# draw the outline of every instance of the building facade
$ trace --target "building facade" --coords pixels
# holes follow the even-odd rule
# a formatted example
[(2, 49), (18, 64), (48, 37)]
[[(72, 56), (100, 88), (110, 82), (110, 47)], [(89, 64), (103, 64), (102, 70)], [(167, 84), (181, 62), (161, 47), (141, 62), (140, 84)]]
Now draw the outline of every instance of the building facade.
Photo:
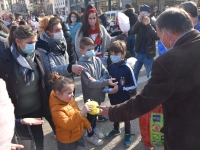
[(68, 4), (68, 0), (54, 0), (54, 4), (55, 10), (56, 13), (61, 15), (64, 16), (68, 15), (68, 6), (67, 8)]

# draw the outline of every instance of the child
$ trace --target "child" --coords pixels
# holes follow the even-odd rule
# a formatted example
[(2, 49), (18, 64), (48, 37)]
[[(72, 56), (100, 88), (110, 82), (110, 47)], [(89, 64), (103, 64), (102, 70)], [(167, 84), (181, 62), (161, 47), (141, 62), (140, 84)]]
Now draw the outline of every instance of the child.
[[(91, 99), (99, 103), (99, 104), (105, 100), (105, 93), (102, 92), (105, 87), (109, 85), (113, 86), (117, 84), (112, 82), (115, 79), (109, 79), (108, 71), (106, 69), (102, 63), (102, 61), (97, 57), (95, 57), (94, 48), (95, 47), (94, 43), (92, 39), (88, 37), (83, 37), (80, 42), (80, 52), (82, 53), (82, 57), (79, 60), (79, 64), (85, 67), (87, 69), (83, 71), (82, 70), (81, 77), (82, 89), (84, 102), (87, 102), (88, 99)], [(103, 133), (96, 128), (96, 115), (93, 115), (87, 114), (87, 118), (90, 122), (92, 127), (92, 132), (88, 134), (87, 140), (95, 145), (102, 145), (103, 143), (104, 142), (100, 139), (104, 137)], [(108, 118), (106, 118), (102, 116), (98, 119), (106, 120)]]
[[(108, 71), (111, 77), (116, 78), (116, 82), (118, 82), (118, 85), (114, 86), (111, 86), (109, 87), (114, 89), (110, 92), (108, 94), (110, 101), (111, 105), (114, 105), (122, 103), (130, 99), (129, 89), (130, 90), (132, 90), (136, 88), (137, 87), (136, 82), (134, 75), (133, 70), (127, 63), (124, 59), (126, 55), (126, 46), (125, 42), (117, 40), (110, 45), (109, 49), (111, 61), (114, 62), (108, 67)], [(131, 140), (130, 121), (126, 122), (125, 123), (125, 138), (124, 145), (126, 148), (130, 146), (132, 142)], [(119, 122), (114, 122), (114, 129), (110, 132), (106, 134), (106, 138), (111, 138), (115, 136), (120, 134), (121, 132), (119, 129)]]
[(69, 79), (62, 76), (59, 76), (58, 73), (54, 72), (51, 75), (51, 80), (53, 83), (53, 89), (50, 95), (50, 107), (52, 115), (52, 118), (56, 128), (56, 137), (58, 144), (58, 150), (76, 150), (78, 146), (84, 147), (83, 133), (83, 129), (87, 129), (89, 133), (90, 132), (92, 131), (91, 126), (88, 120), (84, 117), (87, 113), (88, 112), (92, 110), (92, 106), (88, 105), (89, 106), (84, 106), (81, 111), (79, 109), (73, 97), (74, 85), (74, 83)]

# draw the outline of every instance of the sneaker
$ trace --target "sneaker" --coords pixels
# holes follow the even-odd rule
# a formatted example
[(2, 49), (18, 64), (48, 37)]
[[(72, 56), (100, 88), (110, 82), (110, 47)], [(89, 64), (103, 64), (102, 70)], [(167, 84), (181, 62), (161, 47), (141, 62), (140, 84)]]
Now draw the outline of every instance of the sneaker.
[(111, 132), (107, 133), (105, 137), (107, 138), (111, 138), (120, 134), (121, 132), (122, 131), (113, 129)]
[(90, 137), (86, 137), (87, 141), (95, 145), (103, 145), (103, 141), (100, 139), (94, 134), (94, 135)]
[(96, 128), (92, 129), (94, 130), (94, 134), (100, 139), (104, 138), (105, 137), (103, 133), (101, 132), (103, 131), (101, 131)]
[(101, 122), (105, 122), (109, 120), (107, 117), (103, 116), (99, 115), (101, 116), (98, 116), (98, 121)]
[(125, 138), (124, 143), (125, 148), (131, 147), (130, 146), (132, 143), (131, 134), (125, 134)]

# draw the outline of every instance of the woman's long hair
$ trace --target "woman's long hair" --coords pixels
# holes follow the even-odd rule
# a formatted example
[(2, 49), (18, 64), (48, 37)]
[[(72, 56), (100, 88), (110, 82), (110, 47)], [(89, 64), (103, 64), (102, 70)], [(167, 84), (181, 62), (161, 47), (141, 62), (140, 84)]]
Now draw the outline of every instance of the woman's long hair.
[[(83, 19), (83, 23), (79, 33), (80, 36), (81, 31), (83, 33), (83, 37), (89, 37), (90, 35), (90, 27), (88, 23), (88, 19), (89, 15), (88, 10), (92, 9), (92, 8), (96, 10), (96, 8), (91, 5), (88, 5), (85, 10)], [(99, 37), (101, 32), (100, 29), (100, 24), (97, 12), (96, 13), (96, 27), (98, 31), (98, 35)]]

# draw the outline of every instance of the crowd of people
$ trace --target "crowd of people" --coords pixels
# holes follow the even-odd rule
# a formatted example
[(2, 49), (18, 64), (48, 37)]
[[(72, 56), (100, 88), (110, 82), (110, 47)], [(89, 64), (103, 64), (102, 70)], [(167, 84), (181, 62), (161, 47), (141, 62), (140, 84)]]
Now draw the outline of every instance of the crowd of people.
[[(40, 14), (37, 18), (32, 17), (26, 21), (20, 14), (16, 19), (10, 11), (3, 14), (0, 23), (0, 82), (1, 86), (0, 91), (0, 123), (2, 127), (0, 131), (0, 149), (11, 150), (24, 147), (17, 144), (13, 137), (14, 131), (21, 127), (29, 127), (34, 140), (36, 150), (44, 150), (44, 137), (42, 127), (44, 117), (49, 122), (58, 144), (58, 150), (74, 150), (85, 146), (83, 135), (86, 129), (86, 140), (95, 145), (102, 145), (104, 140), (121, 134), (119, 123), (124, 122), (125, 137), (123, 143), (126, 149), (133, 143), (131, 136), (131, 120), (141, 116), (162, 104), (164, 117), (164, 126), (161, 130), (164, 134), (164, 146), (166, 150), (199, 150), (200, 146), (199, 139), (200, 134), (198, 129), (200, 125), (199, 117), (200, 101), (199, 103), (200, 85), (199, 79), (200, 71), (199, 55), (200, 35), (200, 24), (197, 5), (192, 1), (181, 3), (179, 7), (167, 8), (161, 13), (156, 6), (153, 12), (148, 5), (140, 5), (139, 14), (135, 14), (135, 10), (130, 4), (126, 4), (123, 12), (129, 19), (131, 29), (127, 32), (121, 32), (116, 36), (111, 36), (106, 29), (108, 24), (105, 16), (101, 10), (89, 4), (85, 9), (81, 9), (81, 15), (75, 11), (70, 12), (67, 22), (57, 14), (51, 15)], [(107, 94), (112, 106), (96, 106), (102, 110), (95, 114), (89, 113), (95, 108), (90, 104), (85, 104), (83, 108), (79, 108), (75, 100), (75, 88), (74, 79), (75, 75), (80, 77), (84, 104), (89, 100), (94, 100), (100, 105), (104, 102)], [(140, 71), (144, 64), (148, 80), (143, 90), (136, 95), (137, 83)], [(110, 120), (113, 124), (113, 130), (105, 134), (95, 126), (98, 121), (104, 122)], [(156, 53), (156, 46), (158, 40), (166, 52), (154, 60)], [(133, 68), (126, 60), (130, 57), (135, 57), (137, 61)], [(105, 59), (109, 59), (107, 64), (105, 66)]]

